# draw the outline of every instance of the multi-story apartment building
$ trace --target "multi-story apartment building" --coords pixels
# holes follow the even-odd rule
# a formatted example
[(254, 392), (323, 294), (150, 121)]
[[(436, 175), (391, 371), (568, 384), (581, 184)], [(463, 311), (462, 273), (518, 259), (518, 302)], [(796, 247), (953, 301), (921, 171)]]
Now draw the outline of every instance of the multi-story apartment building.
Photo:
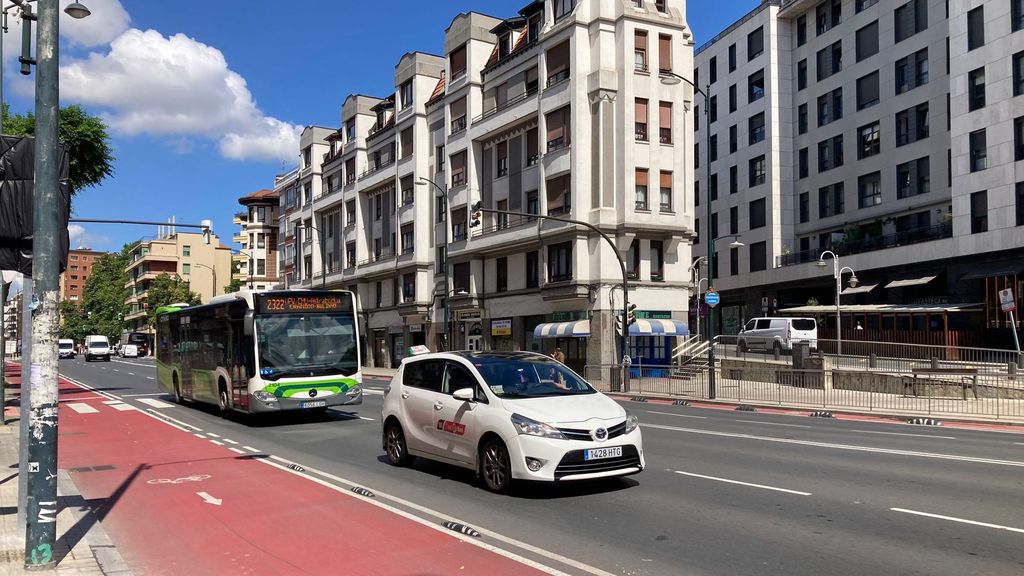
[[(312, 270), (296, 265), (298, 284), (315, 286), (326, 268), (326, 285), (358, 292), (370, 361), (378, 366), (397, 363), (409, 345), (423, 343), (439, 350), (449, 331), (451, 348), (545, 350), (561, 346), (572, 365), (616, 363), (621, 356), (613, 319), (622, 307), (620, 262), (601, 237), (583, 226), (520, 216), (484, 214), (475, 228), (471, 207), (477, 202), (490, 209), (570, 218), (590, 223), (611, 237), (628, 270), (630, 299), (640, 311), (631, 353), (649, 361), (667, 361), (675, 333), (684, 333), (690, 284), (690, 243), (693, 236), (691, 87), (666, 83), (672, 73), (687, 77), (693, 65), (691, 34), (685, 23), (685, 3), (637, 0), (546, 0), (531, 3), (511, 18), (501, 19), (473, 12), (457, 15), (445, 32), (445, 55), (408, 52), (396, 66), (394, 92), (379, 98), (350, 95), (342, 106), (341, 129), (323, 138), (327, 152), (302, 163), (322, 168), (324, 186), (310, 208), (282, 200), (289, 228), (281, 233), (285, 246), (309, 218), (320, 228), (308, 255)], [(321, 138), (303, 136), (302, 151), (316, 150)], [(292, 187), (287, 176), (274, 187), (284, 192)], [(317, 265), (322, 251), (327, 266)]]
[(209, 244), (204, 243), (203, 233), (177, 232), (169, 225), (168, 232), (151, 239), (140, 240), (131, 246), (129, 263), (126, 268), (129, 279), (125, 287), (129, 289), (129, 295), (125, 302), (128, 311), (124, 319), (128, 331), (154, 334), (154, 328), (148, 324), (148, 311), (147, 294), (152, 282), (162, 274), (188, 282), (190, 290), (198, 295), (202, 302), (208, 302), (212, 297), (223, 293), (223, 288), (231, 280), (231, 247), (221, 245), (219, 238), (211, 234)]
[(106, 253), (82, 248), (69, 250), (66, 270), (59, 277), (61, 300), (66, 301), (79, 302), (84, 294), (85, 282), (92, 273), (92, 268), (95, 260)]
[[(1019, 161), (1014, 174), (1013, 127), (1024, 103), (1013, 91), (1014, 54), (1024, 49), (1024, 34), (1015, 31), (1010, 11), (1020, 9), (1021, 1), (911, 0), (767, 0), (698, 50), (694, 78), (710, 95), (710, 108), (699, 114), (697, 163), (712, 163), (709, 178), (704, 164), (697, 170), (698, 238), (693, 255), (705, 255), (708, 241), (739, 235), (743, 248), (714, 247), (719, 256), (711, 267), (712, 283), (722, 296), (719, 330), (735, 334), (745, 319), (782, 310), (812, 312), (834, 310), (836, 291), (831, 258), (824, 267), (814, 266), (827, 249), (841, 256), (841, 266), (854, 269), (861, 285), (843, 288), (842, 303), (866, 305), (848, 313), (843, 330), (859, 323), (890, 338), (932, 331), (973, 331), (986, 310), (992, 320), (999, 316), (996, 285), (1017, 287), (1024, 237), (1014, 217), (1015, 183), (1023, 179)], [(835, 336), (833, 315), (822, 337)], [(869, 304), (888, 304), (892, 314)], [(704, 215), (712, 202), (711, 221)]]
[(236, 272), (232, 278), (247, 287), (259, 290), (276, 287), (281, 280), (278, 274), (279, 259), (278, 254), (278, 218), (280, 207), (280, 194), (274, 190), (261, 190), (240, 198), (239, 203), (247, 209), (235, 215), (234, 222), (242, 227), (240, 231), (232, 240), (241, 245), (241, 250), (232, 257)]
[(279, 236), (282, 240), (278, 247), (280, 266), (283, 273), (285, 287), (304, 283), (308, 288), (317, 270), (317, 278), (323, 283), (321, 259), (325, 257), (320, 251), (320, 247), (326, 247), (331, 243), (327, 238), (322, 244), (319, 235), (324, 228), (315, 222), (314, 200), (318, 200), (327, 193), (323, 183), (323, 168), (325, 154), (329, 148), (327, 139), (335, 130), (316, 126), (306, 126), (300, 137), (300, 166), (290, 173), (277, 177), (274, 190), (279, 195), (282, 217), (278, 219)]

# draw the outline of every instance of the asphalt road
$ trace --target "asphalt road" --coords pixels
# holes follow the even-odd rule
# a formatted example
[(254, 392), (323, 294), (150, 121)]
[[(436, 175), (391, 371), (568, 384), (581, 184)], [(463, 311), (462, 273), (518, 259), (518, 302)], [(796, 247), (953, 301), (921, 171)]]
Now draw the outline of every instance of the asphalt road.
[(637, 476), (585, 484), (522, 485), (505, 497), (484, 491), (470, 471), (420, 460), (408, 469), (388, 466), (381, 448), (379, 419), (384, 382), (368, 381), (364, 404), (347, 413), (333, 410), (322, 416), (299, 414), (285, 417), (221, 419), (210, 406), (176, 406), (158, 390), (151, 359), (88, 363), (78, 359), (61, 361), (61, 374), (117, 396), (140, 408), (298, 464), (323, 481), (365, 487), (398, 508), (433, 521), (459, 520), (475, 528), (493, 545), (543, 560), (569, 574), (676, 575), (962, 574), (1017, 575), (1024, 573), (1024, 435), (987, 431), (817, 419), (790, 416), (625, 402), (641, 420), (648, 468)]

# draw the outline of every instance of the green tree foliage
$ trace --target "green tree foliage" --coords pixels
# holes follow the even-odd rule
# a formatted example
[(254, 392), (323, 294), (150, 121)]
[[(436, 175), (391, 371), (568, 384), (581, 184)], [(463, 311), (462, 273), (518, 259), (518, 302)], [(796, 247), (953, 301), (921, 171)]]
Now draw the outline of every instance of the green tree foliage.
[(159, 307), (175, 303), (187, 303), (193, 305), (200, 304), (200, 297), (189, 289), (189, 284), (176, 277), (172, 277), (165, 273), (160, 275), (150, 283), (146, 297), (148, 308), (147, 313), (150, 326), (156, 326), (156, 311)]
[[(81, 106), (75, 105), (60, 109), (59, 140), (67, 149), (69, 156), (69, 170), (72, 195), (84, 188), (97, 185), (112, 174), (114, 158), (105, 123), (100, 118), (89, 115)], [(34, 135), (35, 127), (35, 117), (31, 112), (11, 115), (6, 103), (2, 109), (3, 119), (3, 133), (10, 135)]]
[(228, 285), (224, 287), (224, 293), (229, 293), (238, 292), (242, 288), (243, 284), (242, 280), (236, 279), (232, 279)]
[(129, 246), (125, 246), (119, 254), (106, 254), (96, 259), (93, 265), (92, 273), (85, 283), (81, 309), (81, 313), (88, 334), (98, 334), (107, 336), (113, 342), (118, 340), (125, 324), (123, 319), (127, 312), (125, 302), (130, 292), (126, 286), (129, 277), (125, 269), (129, 263), (130, 255)]
[(69, 301), (62, 301), (60, 304), (60, 313), (61, 323), (59, 331), (59, 337), (63, 339), (73, 339), (77, 345), (83, 343), (85, 336), (89, 334), (82, 308), (77, 302)]

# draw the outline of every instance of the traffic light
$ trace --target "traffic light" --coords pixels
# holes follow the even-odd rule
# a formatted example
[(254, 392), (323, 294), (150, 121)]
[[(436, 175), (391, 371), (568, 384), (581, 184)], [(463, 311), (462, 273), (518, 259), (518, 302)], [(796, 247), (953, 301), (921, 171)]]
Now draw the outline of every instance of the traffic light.
[(631, 325), (635, 323), (637, 319), (636, 316), (636, 311), (637, 305), (634, 303), (628, 306), (627, 310), (628, 314), (627, 325)]
[(478, 201), (473, 205), (471, 215), (470, 227), (475, 227), (481, 225), (482, 211), (482, 202)]
[(615, 323), (616, 333), (620, 335), (624, 335), (623, 315), (620, 313), (615, 315)]

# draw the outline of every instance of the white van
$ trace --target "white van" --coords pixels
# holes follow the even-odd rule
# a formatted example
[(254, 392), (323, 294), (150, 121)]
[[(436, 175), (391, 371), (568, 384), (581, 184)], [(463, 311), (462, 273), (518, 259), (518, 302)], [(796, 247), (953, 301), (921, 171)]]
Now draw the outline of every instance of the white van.
[(58, 351), (59, 359), (67, 358), (74, 359), (75, 357), (75, 345), (73, 339), (58, 339)]
[(85, 360), (88, 362), (95, 358), (101, 358), (105, 361), (110, 361), (111, 353), (110, 345), (107, 337), (100, 335), (88, 335), (85, 340), (86, 349), (85, 352)]
[(816, 322), (813, 318), (762, 317), (749, 320), (737, 337), (737, 345), (740, 351), (755, 349), (770, 351), (792, 351), (794, 342), (808, 342), (811, 349), (817, 349), (818, 334)]

